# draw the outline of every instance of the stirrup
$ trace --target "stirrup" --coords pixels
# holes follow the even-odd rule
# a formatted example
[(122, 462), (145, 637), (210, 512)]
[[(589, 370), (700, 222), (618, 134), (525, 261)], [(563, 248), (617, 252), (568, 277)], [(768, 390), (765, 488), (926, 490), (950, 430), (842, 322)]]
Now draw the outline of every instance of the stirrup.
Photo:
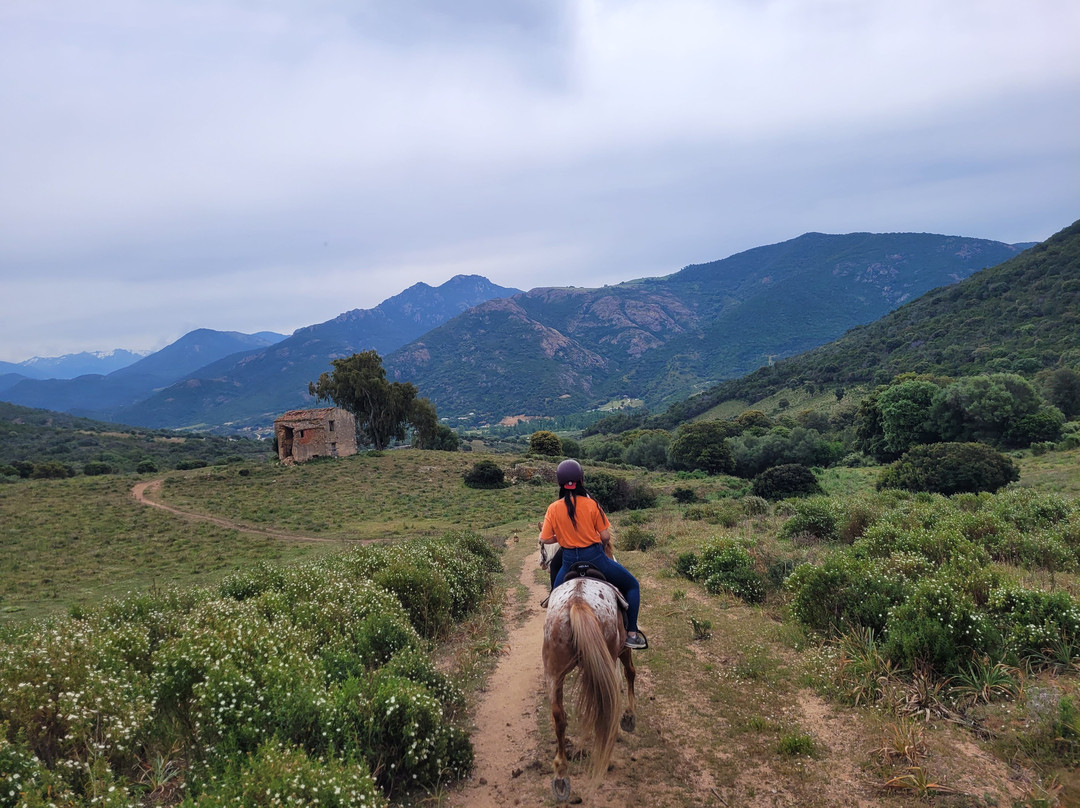
[(624, 646), (627, 648), (634, 650), (644, 650), (649, 648), (648, 640), (642, 631), (639, 629), (636, 633), (636, 638), (631, 638), (628, 633)]
[(540, 603), (541, 607), (546, 609), (548, 607), (548, 603), (551, 595), (550, 592), (549, 593)]

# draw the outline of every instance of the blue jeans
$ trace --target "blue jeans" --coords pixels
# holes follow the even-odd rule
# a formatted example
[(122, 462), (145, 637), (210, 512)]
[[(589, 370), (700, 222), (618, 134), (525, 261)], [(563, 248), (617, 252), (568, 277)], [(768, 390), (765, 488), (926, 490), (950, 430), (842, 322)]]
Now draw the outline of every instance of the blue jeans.
[(624, 595), (628, 603), (626, 618), (627, 630), (636, 632), (638, 615), (640, 607), (640, 590), (638, 581), (625, 567), (604, 555), (602, 544), (598, 542), (585, 548), (561, 548), (562, 564), (555, 579), (554, 586), (562, 584), (570, 568), (575, 562), (587, 561), (600, 571), (608, 581), (615, 585)]

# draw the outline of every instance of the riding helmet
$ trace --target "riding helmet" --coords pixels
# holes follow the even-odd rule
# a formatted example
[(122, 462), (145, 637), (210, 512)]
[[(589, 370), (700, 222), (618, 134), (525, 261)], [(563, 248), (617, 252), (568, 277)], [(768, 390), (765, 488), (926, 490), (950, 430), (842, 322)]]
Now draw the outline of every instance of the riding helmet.
[(583, 471), (581, 465), (575, 459), (568, 459), (561, 462), (557, 468), (557, 477), (560, 488), (566, 487), (573, 488), (583, 483)]

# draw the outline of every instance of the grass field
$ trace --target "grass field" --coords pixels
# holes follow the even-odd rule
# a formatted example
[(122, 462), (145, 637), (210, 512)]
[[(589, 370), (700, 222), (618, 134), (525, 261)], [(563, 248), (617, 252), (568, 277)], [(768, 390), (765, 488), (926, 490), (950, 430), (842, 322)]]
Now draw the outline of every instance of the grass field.
[[(662, 493), (657, 509), (612, 514), (620, 559), (643, 583), (642, 625), (654, 647), (641, 658), (643, 703), (632, 765), (619, 770), (619, 782), (650, 792), (643, 805), (840, 806), (836, 794), (872, 788), (874, 805), (1043, 806), (1078, 804), (1077, 776), (1053, 756), (1056, 741), (1029, 733), (1037, 693), (1077, 694), (1075, 671), (1034, 672), (1021, 698), (979, 707), (975, 729), (929, 713), (915, 725), (906, 724), (884, 707), (853, 707), (834, 700), (837, 649), (793, 621), (784, 590), (773, 588), (761, 605), (749, 605), (731, 595), (713, 595), (675, 572), (678, 557), (722, 535), (753, 543), (759, 564), (779, 569), (822, 558), (830, 548), (781, 538), (787, 510), (730, 518), (728, 505), (747, 492), (745, 480), (626, 471)], [(536, 523), (554, 494), (551, 485), (520, 482), (500, 490), (476, 491), (462, 485), (462, 476), (478, 459), (494, 459), (509, 473), (544, 463), (506, 455), (398, 451), (290, 467), (253, 463), (167, 474), (160, 496), (168, 505), (241, 523), (247, 529), (230, 529), (141, 506), (131, 495), (134, 476), (19, 482), (0, 486), (0, 620), (14, 622), (85, 607), (109, 596), (162, 586), (207, 584), (260, 561), (293, 562), (364, 540), (391, 541), (464, 527), (506, 542), (504, 588), (514, 590), (518, 572), (532, 550)], [(514, 617), (493, 601), (481, 614), (443, 640), (438, 653), (476, 692), (498, 656), (506, 619)], [(1080, 494), (1080, 451), (1020, 457), (1021, 486), (1074, 498)], [(878, 469), (840, 469), (824, 471), (821, 482), (829, 495), (841, 501), (872, 490)], [(717, 518), (690, 518), (669, 494), (675, 486), (692, 488)], [(1032, 573), (1024, 585), (1077, 590), (1074, 575)], [(541, 710), (536, 758), (542, 767), (550, 761), (548, 718)], [(260, 527), (332, 540), (324, 543), (282, 540), (258, 535)], [(633, 551), (618, 543), (629, 536), (650, 538), (650, 549)], [(546, 780), (537, 775), (537, 804), (551, 803)], [(416, 804), (444, 804), (446, 795), (418, 795)]]

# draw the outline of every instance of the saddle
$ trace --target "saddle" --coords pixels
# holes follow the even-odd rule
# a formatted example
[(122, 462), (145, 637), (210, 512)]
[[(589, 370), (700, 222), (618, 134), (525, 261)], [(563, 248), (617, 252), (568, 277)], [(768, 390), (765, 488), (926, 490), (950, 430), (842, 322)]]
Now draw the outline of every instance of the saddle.
[(621, 591), (612, 583), (606, 579), (602, 572), (587, 561), (579, 561), (572, 565), (564, 578), (563, 583), (578, 578), (591, 578), (607, 584), (613, 591), (616, 597), (617, 603), (621, 611), (625, 612), (629, 605)]

